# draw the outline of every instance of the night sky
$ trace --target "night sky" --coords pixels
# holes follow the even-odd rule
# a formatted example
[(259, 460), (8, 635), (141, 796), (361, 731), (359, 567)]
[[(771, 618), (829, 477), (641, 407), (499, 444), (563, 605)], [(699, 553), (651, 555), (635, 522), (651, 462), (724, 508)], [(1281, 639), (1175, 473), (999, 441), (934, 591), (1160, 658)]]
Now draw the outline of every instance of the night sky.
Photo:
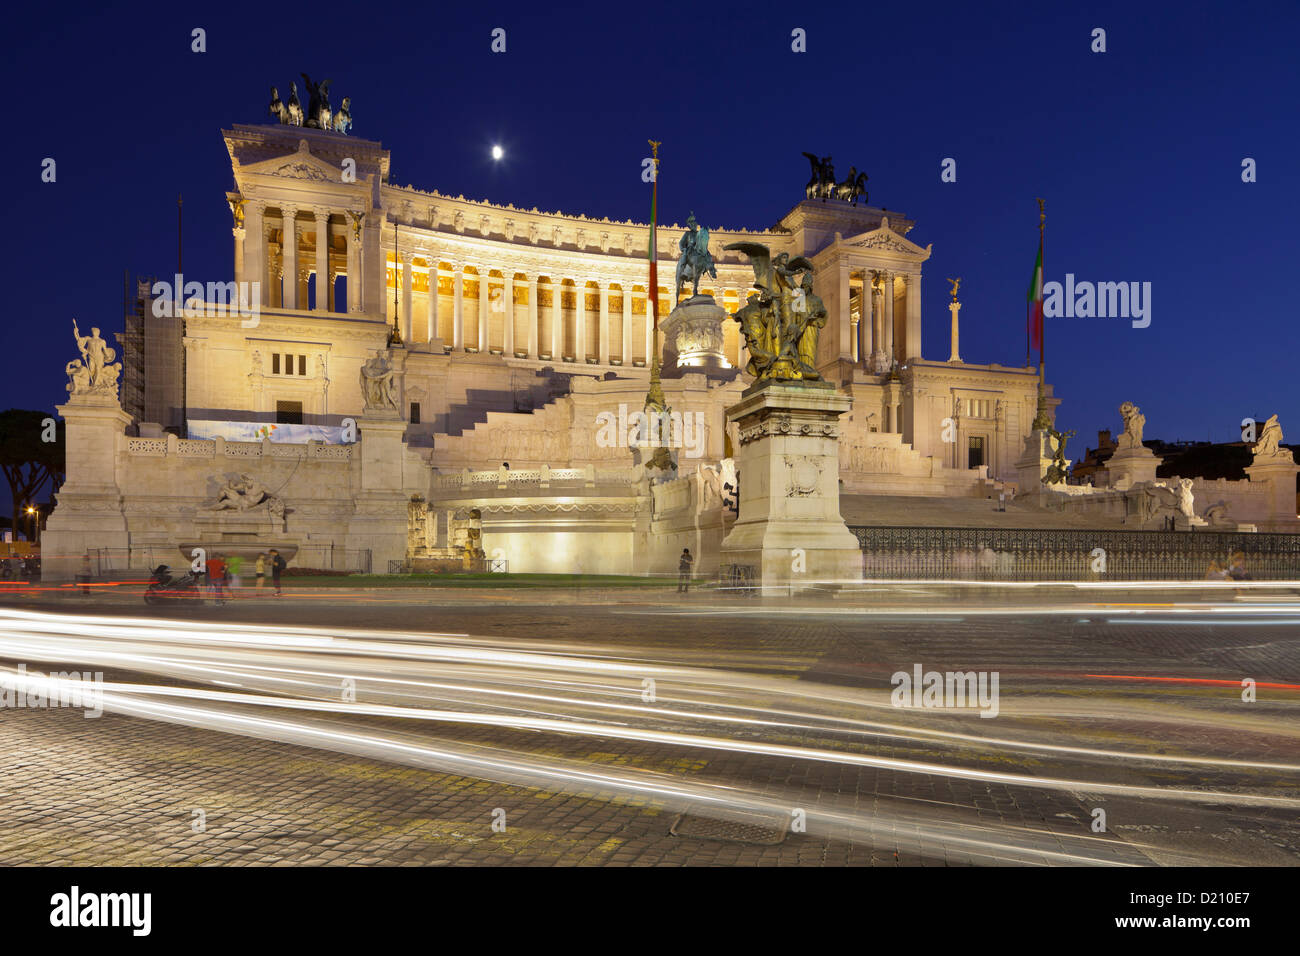
[[(1047, 327), (1048, 373), (1062, 402), (1057, 425), (1079, 430), (1077, 456), (1102, 427), (1120, 431), (1118, 404), (1129, 399), (1143, 407), (1148, 438), (1236, 440), (1241, 418), (1278, 413), (1288, 442), (1300, 439), (1300, 394), (1295, 377), (1297, 158), (1299, 154), (1296, 4), (731, 4), (689, 2), (594, 4), (304, 4), (137, 5), (130, 12), (23, 4), (7, 15), (4, 173), (10, 196), (4, 239), (10, 306), (0, 407), (51, 408), (65, 398), (63, 365), (76, 356), (70, 321), (120, 332), (123, 272), (169, 275), (176, 264), (176, 196), (184, 193), (184, 273), (202, 281), (231, 279), (230, 166), (219, 131), (233, 123), (264, 123), (272, 83), (285, 96), (300, 72), (332, 79), (331, 101), (352, 97), (353, 133), (392, 149), (394, 183), (523, 206), (641, 221), (649, 218), (649, 192), (639, 175), (648, 137), (661, 141), (660, 219), (683, 223), (692, 208), (707, 227), (769, 228), (799, 200), (810, 172), (802, 150), (833, 155), (839, 177), (851, 163), (868, 172), (871, 204), (897, 209), (918, 223), (908, 238), (935, 248), (923, 271), (924, 358), (948, 358), (948, 276), (962, 276), (962, 358), (1020, 366), (1025, 356), (1025, 299), (1038, 241), (1036, 196), (1047, 198), (1045, 280), (1152, 282), (1152, 325), (1135, 330), (1127, 319), (1053, 319)], [(507, 29), (507, 53), (490, 53), (490, 32)], [(791, 53), (791, 30), (807, 30), (807, 53)], [(207, 53), (190, 52), (194, 27), (206, 29)], [(945, 157), (957, 160), (957, 183), (939, 179)], [(1106, 29), (1107, 53), (1090, 52), (1095, 27)], [(57, 182), (40, 181), (45, 157), (57, 161)], [(1242, 183), (1245, 157), (1256, 159), (1258, 182)], [(489, 159), (494, 142), (505, 147), (504, 162)]]

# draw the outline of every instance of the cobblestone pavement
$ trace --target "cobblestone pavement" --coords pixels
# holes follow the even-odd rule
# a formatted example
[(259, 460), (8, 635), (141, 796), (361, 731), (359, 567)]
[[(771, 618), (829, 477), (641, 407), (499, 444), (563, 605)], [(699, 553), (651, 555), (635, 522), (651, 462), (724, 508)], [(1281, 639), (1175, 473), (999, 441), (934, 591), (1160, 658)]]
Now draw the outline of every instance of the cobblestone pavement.
[[(614, 768), (633, 767), (795, 799), (807, 807), (831, 800), (880, 822), (868, 831), (791, 832), (788, 817), (756, 814), (747, 827), (714, 819), (700, 806), (683, 815), (652, 800), (544, 791), (110, 713), (91, 721), (75, 710), (0, 709), (5, 768), (0, 774), (0, 864), (157, 865), (787, 865), (938, 866), (996, 862), (962, 841), (937, 838), (927, 824), (940, 817), (960, 832), (1015, 827), (1029, 863), (1059, 862), (1086, 841), (1091, 856), (1121, 864), (1215, 863), (1283, 866), (1300, 864), (1300, 825), (1293, 810), (1050, 789), (759, 754), (468, 725), (415, 730), (426, 744), (443, 738)], [(183, 611), (189, 620), (453, 632), (593, 646), (624, 645), (677, 664), (729, 667), (820, 684), (888, 690), (893, 671), (998, 670), (1004, 706), (1020, 705), (1016, 734), (1064, 746), (1109, 747), (1149, 755), (1196, 754), (1224, 759), (1196, 776), (1199, 788), (1295, 796), (1296, 775), (1241, 767), (1239, 761), (1300, 764), (1300, 691), (1261, 688), (1256, 703), (1243, 704), (1239, 686), (1112, 680), (1112, 676), (1172, 677), (1300, 685), (1300, 629), (1289, 623), (1178, 625), (1154, 610), (1149, 619), (1110, 617), (1104, 607), (1078, 617), (970, 614), (981, 602), (960, 599), (945, 618), (910, 618), (822, 599), (790, 612), (777, 600), (737, 602), (702, 593), (672, 604), (644, 594), (618, 597), (483, 591), (382, 597), (374, 601), (299, 595)], [(874, 739), (864, 748), (878, 756), (1129, 786), (1186, 785), (1159, 763), (992, 748), (976, 753), (931, 741)], [(158, 618), (172, 613), (96, 596), (60, 602), (10, 601), (10, 607)], [(955, 715), (952, 730), (988, 738), (1008, 734), (1005, 722)], [(1107, 706), (1120, 703), (1150, 713), (1151, 722), (1107, 718)], [(805, 745), (845, 746), (806, 731), (792, 737)], [(1107, 814), (1107, 832), (1091, 833), (1097, 807)], [(105, 673), (106, 681), (140, 679), (137, 675)]]

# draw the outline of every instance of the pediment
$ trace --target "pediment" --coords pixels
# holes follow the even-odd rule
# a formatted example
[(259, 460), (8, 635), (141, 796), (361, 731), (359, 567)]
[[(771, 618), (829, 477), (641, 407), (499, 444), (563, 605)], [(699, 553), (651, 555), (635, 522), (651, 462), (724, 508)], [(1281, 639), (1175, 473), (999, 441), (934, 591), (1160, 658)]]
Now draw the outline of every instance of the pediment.
[(341, 169), (311, 153), (308, 142), (304, 139), (299, 142), (297, 152), (260, 161), (242, 166), (238, 170), (239, 175), (261, 175), (301, 181), (339, 183), (341, 179)]
[(854, 237), (841, 240), (841, 245), (849, 248), (882, 251), (894, 254), (905, 258), (923, 261), (930, 257), (932, 245), (923, 248), (905, 238), (891, 228), (888, 217), (883, 217), (879, 227)]

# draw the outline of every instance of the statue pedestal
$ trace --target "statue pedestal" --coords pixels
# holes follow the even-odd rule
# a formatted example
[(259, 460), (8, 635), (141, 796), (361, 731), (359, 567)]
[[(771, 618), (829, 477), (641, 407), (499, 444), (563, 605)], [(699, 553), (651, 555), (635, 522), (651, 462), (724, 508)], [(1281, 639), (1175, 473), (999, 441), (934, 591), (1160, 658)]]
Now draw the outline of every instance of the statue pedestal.
[(125, 450), (125, 430), (132, 420), (112, 394), (103, 391), (72, 396), (67, 403), (55, 408), (66, 421), (65, 448), (66, 478), (56, 495), (56, 506), (42, 535), (42, 579), (48, 581), (71, 580), (82, 571), (82, 557), (91, 550), (104, 549), (119, 551), (118, 558), (126, 554), (129, 540), (118, 477), (121, 457)]
[(1133, 448), (1125, 448), (1115, 451), (1107, 462), (1105, 469), (1109, 477), (1109, 486), (1118, 490), (1124, 490), (1142, 482), (1153, 482), (1156, 478), (1156, 470), (1163, 461), (1144, 445)]
[[(1018, 497), (1046, 494), (1050, 488), (1042, 480), (1053, 465), (1055, 449), (1049, 433), (1044, 430), (1033, 430), (1026, 439), (1023, 451), (1016, 463), (1018, 479)], [(1066, 468), (1070, 463), (1071, 459), (1066, 459)]]
[(1245, 469), (1251, 484), (1263, 483), (1269, 487), (1269, 493), (1267, 497), (1268, 517), (1265, 521), (1257, 522), (1263, 530), (1279, 532), (1300, 530), (1300, 521), (1297, 517), (1296, 476), (1300, 468), (1287, 454), (1274, 458), (1257, 460)]
[[(252, 541), (265, 539), (269, 535), (282, 535), (286, 529), (286, 518), (282, 515), (274, 515), (265, 503), (242, 511), (235, 509), (200, 509), (193, 521), (196, 532), (203, 540), (209, 542), (232, 541)], [(273, 543), (267, 546), (280, 547)]]
[(727, 312), (709, 295), (696, 295), (678, 305), (659, 326), (664, 338), (664, 373), (673, 368), (694, 371), (721, 371), (732, 368), (724, 354), (723, 321), (727, 319)]
[(370, 408), (358, 419), (360, 470), (359, 487), (354, 496), (354, 512), (348, 523), (346, 542), (349, 549), (368, 549), (371, 553), (372, 573), (390, 573), (390, 568), (403, 566), (406, 558), (409, 495), (404, 492), (403, 478), (406, 447), (402, 439), (407, 426), (398, 410)]
[(735, 458), (740, 478), (739, 516), (721, 546), (721, 563), (753, 566), (764, 587), (862, 580), (862, 559), (859, 541), (846, 527), (839, 509), (839, 417), (852, 406), (851, 399), (827, 383), (788, 384), (763, 380), (746, 390), (740, 402), (727, 409), (728, 420), (738, 423), (740, 446)]

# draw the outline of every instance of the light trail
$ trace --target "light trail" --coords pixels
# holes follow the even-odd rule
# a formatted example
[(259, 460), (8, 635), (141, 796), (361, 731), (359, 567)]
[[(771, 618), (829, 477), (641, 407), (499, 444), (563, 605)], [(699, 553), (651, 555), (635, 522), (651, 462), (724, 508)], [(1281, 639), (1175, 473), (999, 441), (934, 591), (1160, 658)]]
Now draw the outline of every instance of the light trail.
[[(691, 755), (714, 753), (758, 759), (836, 765), (864, 771), (921, 775), (993, 786), (1290, 811), (1300, 809), (1300, 798), (1277, 790), (1283, 780), (1293, 789), (1300, 764), (1191, 753), (1161, 753), (1041, 739), (1046, 731), (1019, 723), (1044, 717), (1125, 719), (1148, 725), (1208, 726), (1300, 740), (1300, 726), (1279, 726), (1256, 714), (1196, 714), (1171, 701), (1152, 714), (1121, 699), (1064, 702), (1015, 697), (1002, 701), (1003, 727), (1021, 728), (998, 736), (963, 731), (959, 724), (974, 713), (893, 707), (887, 691), (768, 676), (738, 668), (771, 666), (759, 656), (710, 652), (714, 667), (665, 663), (662, 650), (469, 635), (58, 614), (0, 609), (0, 658), (151, 674), (184, 685), (115, 681), (101, 688), (105, 711), (331, 750), (526, 786), (584, 792), (597, 786), (614, 799), (650, 797), (675, 807), (706, 805), (711, 815), (804, 807), (821, 832), (879, 833), (886, 824), (924, 827), (928, 838), (957, 843), (991, 859), (1104, 862), (1085, 847), (1056, 857), (1031, 841), (1022, 827), (984, 829), (937, 816), (910, 817), (893, 806), (878, 805), (869, 813), (837, 803), (833, 795), (789, 789), (776, 797), (750, 787), (706, 783), (621, 766), (618, 770), (531, 753), (525, 743), (498, 749), (391, 732), (373, 722), (398, 720), (448, 731), (472, 727), (591, 741), (613, 740)], [(1103, 766), (1109, 779), (1090, 779), (1091, 774), (1007, 772), (978, 764), (1036, 753)], [(0, 687), (25, 691), (57, 685), (28, 665), (27, 674), (0, 668)], [(1255, 775), (1254, 785), (1232, 791), (1201, 785), (1206, 768)], [(1164, 785), (1123, 781), (1124, 766), (1158, 768), (1181, 776)], [(897, 749), (942, 747), (957, 764), (878, 752), (883, 744)], [(653, 702), (639, 699), (646, 677), (659, 684)], [(354, 681), (358, 703), (339, 699), (345, 680)], [(1069, 679), (1109, 680), (1127, 675), (1067, 675)], [(1190, 678), (1220, 686), (1237, 682)], [(887, 708), (892, 719), (873, 719)]]

